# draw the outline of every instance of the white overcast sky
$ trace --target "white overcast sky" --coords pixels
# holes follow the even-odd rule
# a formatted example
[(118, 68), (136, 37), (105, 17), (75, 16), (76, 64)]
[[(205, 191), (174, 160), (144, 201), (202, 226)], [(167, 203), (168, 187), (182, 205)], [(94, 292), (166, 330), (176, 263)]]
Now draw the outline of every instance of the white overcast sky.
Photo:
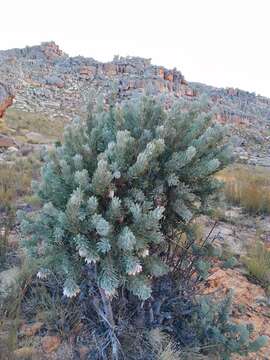
[(225, 87), (229, 86), (236, 87), (270, 97), (270, 0), (125, 0), (17, 0), (7, 1), (1, 0), (0, 50), (38, 44), (43, 41), (54, 40), (67, 54), (89, 56), (101, 61), (109, 61), (116, 55), (132, 55), (152, 58), (152, 63), (172, 68), (177, 67), (183, 74), (187, 80), (201, 82), (211, 85)]

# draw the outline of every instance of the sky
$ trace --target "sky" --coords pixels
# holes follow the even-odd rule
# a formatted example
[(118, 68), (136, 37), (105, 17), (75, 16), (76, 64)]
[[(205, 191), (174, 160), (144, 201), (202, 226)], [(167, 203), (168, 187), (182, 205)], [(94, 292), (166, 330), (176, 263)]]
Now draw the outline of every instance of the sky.
[(38, 44), (44, 41), (54, 41), (67, 53), (73, 56), (80, 55), (92, 57), (100, 61), (109, 61), (116, 55), (140, 56), (153, 59), (151, 63), (180, 70), (188, 81), (194, 81), (221, 87), (234, 87), (270, 97), (270, 0), (126, 0), (14, 0), (1, 2), (0, 49), (19, 48)]

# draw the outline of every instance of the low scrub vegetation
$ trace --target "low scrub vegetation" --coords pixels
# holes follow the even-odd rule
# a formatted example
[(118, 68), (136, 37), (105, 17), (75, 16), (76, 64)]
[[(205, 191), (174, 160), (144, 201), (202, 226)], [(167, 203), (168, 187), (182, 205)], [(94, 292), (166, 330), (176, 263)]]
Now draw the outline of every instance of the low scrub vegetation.
[(270, 213), (270, 170), (261, 167), (253, 166), (236, 165), (224, 170), (217, 175), (217, 177), (225, 182), (224, 192), (227, 200), (232, 204), (243, 207), (248, 212), (251, 214), (257, 214)]
[(8, 239), (9, 234), (14, 224), (16, 208), (16, 203), (21, 196), (22, 199), (24, 195), (26, 197), (30, 195), (31, 182), (33, 178), (37, 177), (40, 166), (40, 161), (34, 156), (30, 156), (27, 158), (18, 158), (17, 160), (7, 163), (1, 164), (0, 169), (0, 257), (1, 263), (3, 263), (7, 249)]
[[(20, 272), (9, 285), (8, 288), (0, 289), (0, 331), (1, 335), (0, 344), (0, 359), (11, 360), (17, 359), (15, 352), (18, 346), (19, 338), (18, 334), (22, 319), (28, 319), (28, 315), (22, 305), (28, 300), (27, 296), (31, 288), (36, 264), (33, 262), (23, 262), (20, 269)], [(24, 354), (25, 356), (19, 357), (23, 359), (32, 359), (31, 355)]]
[(52, 119), (49, 118), (44, 114), (21, 111), (14, 109), (8, 109), (5, 119), (6, 125), (10, 128), (16, 130), (17, 135), (23, 135), (23, 131), (35, 132), (39, 133), (49, 138), (57, 139), (61, 139), (66, 121), (65, 119), (60, 117)]
[(40, 161), (34, 156), (30, 156), (26, 158), (23, 157), (11, 162), (1, 164), (0, 169), (0, 209), (4, 210), (9, 207), (15, 202), (17, 198), (23, 195), (29, 194), (30, 190), (31, 184), (32, 179), (38, 175), (40, 166)]

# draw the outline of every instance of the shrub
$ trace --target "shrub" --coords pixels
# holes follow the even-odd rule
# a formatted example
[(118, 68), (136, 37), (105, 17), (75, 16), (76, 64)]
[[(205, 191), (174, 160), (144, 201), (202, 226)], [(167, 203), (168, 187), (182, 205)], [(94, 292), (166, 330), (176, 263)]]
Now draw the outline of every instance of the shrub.
[(251, 214), (270, 213), (270, 171), (264, 168), (252, 166), (244, 166), (238, 165), (227, 169), (218, 174), (218, 177), (225, 181), (225, 186), (224, 190), (226, 198), (231, 203), (242, 207)]
[[(266, 345), (268, 338), (264, 336), (257, 337), (253, 342), (248, 340), (253, 331), (252, 323), (250, 325), (233, 323), (230, 319), (232, 293), (229, 293), (221, 302), (217, 302), (208, 296), (199, 297), (195, 304), (188, 301), (178, 301), (178, 306), (182, 306), (182, 311), (172, 311), (173, 315), (172, 325), (180, 343), (184, 343), (187, 348), (200, 348), (205, 355), (209, 353), (217, 355), (219, 359), (225, 360), (230, 359), (232, 354), (235, 353), (242, 355), (246, 355), (250, 352), (257, 352), (261, 347)], [(181, 315), (181, 313), (186, 315)]]
[[(48, 278), (54, 274), (63, 282), (63, 294), (68, 297), (77, 297), (90, 303), (102, 321), (106, 345), (110, 341), (112, 345), (111, 358), (118, 359), (120, 355), (118, 336), (123, 336), (123, 327), (129, 317), (145, 326), (166, 326), (169, 312), (164, 310), (168, 307), (173, 312), (171, 305), (176, 298), (176, 309), (187, 311), (180, 305), (185, 300), (193, 310), (197, 306), (192, 296), (196, 283), (206, 277), (210, 266), (207, 247), (204, 242), (196, 244), (197, 227), (193, 224), (195, 217), (203, 212), (211, 195), (220, 185), (213, 175), (229, 162), (228, 147), (224, 142), (224, 127), (211, 124), (211, 114), (201, 104), (177, 104), (169, 111), (165, 112), (161, 101), (145, 98), (137, 102), (130, 102), (120, 106), (111, 106), (108, 111), (95, 112), (91, 109), (86, 121), (76, 121), (65, 130), (64, 142), (48, 155), (42, 171), (42, 181), (35, 186), (43, 205), (38, 214), (24, 217), (21, 227), (26, 237), (31, 237), (26, 242), (30, 255), (41, 259), (43, 265), (38, 273), (39, 277)], [(102, 344), (100, 350), (109, 347)], [(236, 346), (231, 352), (239, 350)], [(172, 331), (176, 329), (172, 323)]]

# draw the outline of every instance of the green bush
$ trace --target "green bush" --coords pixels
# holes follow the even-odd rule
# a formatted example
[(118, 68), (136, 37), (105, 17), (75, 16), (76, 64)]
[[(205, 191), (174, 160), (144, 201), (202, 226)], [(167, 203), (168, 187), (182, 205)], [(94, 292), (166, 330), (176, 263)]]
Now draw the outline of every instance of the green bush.
[[(173, 318), (172, 325), (177, 336), (178, 341), (185, 344), (187, 348), (194, 348), (201, 349), (204, 354), (215, 354), (220, 359), (225, 360), (230, 359), (232, 354), (236, 353), (245, 357), (249, 352), (256, 352), (268, 342), (267, 336), (260, 336), (253, 341), (249, 340), (253, 330), (252, 324), (237, 324), (231, 321), (231, 307), (232, 293), (230, 293), (220, 302), (215, 301), (209, 296), (200, 296), (194, 304), (187, 301), (179, 300), (177, 312), (172, 308)], [(178, 309), (182, 307), (182, 312)]]
[[(43, 205), (38, 214), (25, 217), (21, 224), (30, 256), (41, 259), (43, 264), (38, 273), (39, 277), (49, 279), (55, 274), (63, 283), (63, 295), (80, 299), (88, 304), (87, 308), (95, 309), (103, 329), (106, 344), (111, 343), (111, 351), (105, 350), (114, 359), (119, 359), (121, 352), (119, 340), (124, 336), (123, 327), (127, 329), (129, 323), (140, 321), (144, 327), (167, 326), (169, 313), (164, 310), (168, 306), (172, 314), (175, 310), (168, 305), (176, 298), (180, 313), (185, 310), (179, 304), (184, 298), (192, 309), (197, 307), (192, 296), (197, 283), (206, 278), (210, 267), (208, 249), (204, 243), (196, 243), (197, 229), (193, 220), (204, 211), (210, 197), (220, 185), (212, 176), (229, 162), (229, 158), (224, 127), (211, 124), (211, 115), (203, 105), (195, 102), (191, 104), (178, 103), (169, 111), (164, 111), (163, 102), (147, 98), (138, 101), (110, 107), (108, 111), (90, 111), (86, 121), (74, 121), (72, 125), (66, 128), (63, 144), (47, 156), (40, 183), (35, 186)], [(195, 325), (190, 337), (200, 342), (200, 338)], [(229, 352), (239, 352), (237, 345)], [(221, 327), (220, 333), (225, 332), (226, 327)], [(184, 342), (187, 346), (196, 342)], [(99, 350), (104, 348), (105, 344), (98, 346)], [(172, 323), (172, 332), (177, 329)], [(244, 341), (249, 342), (247, 334)]]

